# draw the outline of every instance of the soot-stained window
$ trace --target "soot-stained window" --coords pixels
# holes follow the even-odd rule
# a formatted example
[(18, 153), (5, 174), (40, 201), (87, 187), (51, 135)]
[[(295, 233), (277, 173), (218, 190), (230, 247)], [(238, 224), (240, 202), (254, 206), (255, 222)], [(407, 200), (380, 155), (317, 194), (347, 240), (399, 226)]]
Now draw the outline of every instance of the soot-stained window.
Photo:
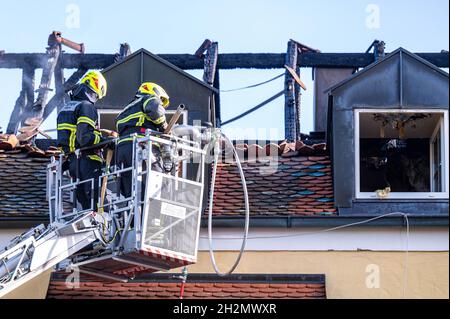
[(357, 138), (355, 142), (357, 158), (357, 185), (356, 190), (358, 198), (414, 198), (421, 197), (425, 198), (445, 196), (448, 192), (448, 181), (446, 181), (446, 170), (448, 170), (448, 133), (444, 118), (446, 114), (444, 111), (439, 112), (401, 111), (360, 111), (356, 111), (357, 121)]

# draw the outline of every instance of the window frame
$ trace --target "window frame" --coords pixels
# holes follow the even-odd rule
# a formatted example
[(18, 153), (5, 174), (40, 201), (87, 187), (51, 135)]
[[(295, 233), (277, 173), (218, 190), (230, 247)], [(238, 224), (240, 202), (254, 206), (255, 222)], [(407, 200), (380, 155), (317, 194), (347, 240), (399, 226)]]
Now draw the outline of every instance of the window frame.
[[(450, 186), (449, 181), (449, 127), (448, 110), (442, 109), (372, 109), (355, 109), (354, 114), (355, 132), (354, 137), (355, 159), (355, 199), (377, 199), (381, 200), (392, 199), (448, 199)], [(442, 182), (443, 192), (391, 192), (387, 198), (381, 199), (373, 192), (360, 192), (360, 116), (361, 113), (436, 113), (444, 115), (440, 122), (441, 134), (441, 150), (444, 164), (442, 174)], [(432, 181), (431, 176), (430, 177), (430, 190)], [(435, 135), (437, 128), (430, 139)]]
[[(439, 125), (437, 125), (430, 139), (430, 177), (431, 189), (435, 188), (434, 187), (434, 182), (433, 178), (434, 172), (434, 161), (435, 163), (434, 154), (434, 144), (440, 134), (439, 139), (440, 145), (439, 145), (441, 152), (441, 161), (442, 159), (442, 151), (445, 147), (445, 137), (443, 127), (443, 123), (441, 123), (445, 120), (441, 117)], [(446, 178), (443, 175), (444, 172), (441, 169), (441, 183), (442, 185), (442, 178)], [(443, 184), (441, 187), (442, 188)]]

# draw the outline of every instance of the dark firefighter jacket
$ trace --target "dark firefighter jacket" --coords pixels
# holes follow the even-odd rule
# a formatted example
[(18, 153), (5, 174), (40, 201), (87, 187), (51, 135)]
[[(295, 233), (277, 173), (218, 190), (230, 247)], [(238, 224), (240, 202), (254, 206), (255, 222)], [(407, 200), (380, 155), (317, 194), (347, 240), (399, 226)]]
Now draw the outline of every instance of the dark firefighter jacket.
[(158, 97), (150, 95), (143, 96), (138, 97), (129, 104), (118, 116), (116, 120), (117, 130), (121, 139), (120, 139), (119, 143), (133, 140), (132, 139), (131, 134), (137, 133), (140, 137), (144, 136), (146, 128), (157, 131), (162, 131), (165, 123), (166, 123), (165, 110), (161, 102)]
[[(61, 147), (64, 153), (72, 152), (76, 149), (87, 147), (97, 144), (104, 140), (97, 128), (98, 114), (93, 102), (88, 94), (85, 90), (81, 90), (63, 108), (58, 115), (57, 120), (58, 143), (58, 147)], [(90, 159), (102, 161), (100, 157), (90, 155)], [(95, 150), (90, 151), (86, 151), (85, 154), (95, 154)]]

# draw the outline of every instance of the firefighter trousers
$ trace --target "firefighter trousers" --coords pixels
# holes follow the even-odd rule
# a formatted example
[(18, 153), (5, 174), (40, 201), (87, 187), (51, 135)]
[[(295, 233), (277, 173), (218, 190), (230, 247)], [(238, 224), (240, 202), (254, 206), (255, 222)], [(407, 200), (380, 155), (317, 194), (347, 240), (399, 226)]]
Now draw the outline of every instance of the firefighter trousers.
[[(123, 142), (118, 144), (117, 149), (116, 157), (118, 168), (127, 168), (132, 166), (133, 156), (133, 142)], [(132, 171), (128, 171), (121, 174), (120, 179), (119, 185), (120, 189), (120, 193), (126, 198), (131, 196), (132, 186)], [(152, 163), (152, 170), (159, 172), (162, 172), (161, 158), (160, 153), (159, 147), (153, 146), (152, 152), (156, 159), (156, 162)], [(142, 196), (141, 200), (142, 200), (145, 192), (145, 181), (143, 181), (141, 190)], [(143, 164), (143, 170), (147, 169), (145, 161)]]
[[(93, 210), (97, 210), (97, 206), (99, 190), (99, 177), (101, 176), (103, 163), (98, 156), (86, 155), (81, 155), (78, 159), (74, 156), (69, 157), (69, 171), (71, 176), (75, 181), (78, 177), (80, 181), (85, 181), (93, 178), (93, 184), (88, 181), (77, 186), (76, 191), (76, 199), (81, 204), (83, 211), (93, 207)], [(91, 199), (93, 199), (93, 206), (91, 206)], [(93, 160), (91, 157), (98, 158)]]

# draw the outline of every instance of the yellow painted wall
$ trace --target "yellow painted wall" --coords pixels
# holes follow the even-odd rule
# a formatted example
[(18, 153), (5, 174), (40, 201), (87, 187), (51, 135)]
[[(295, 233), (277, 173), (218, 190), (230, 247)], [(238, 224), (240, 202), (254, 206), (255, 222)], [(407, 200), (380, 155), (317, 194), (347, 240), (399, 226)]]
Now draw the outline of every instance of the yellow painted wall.
[[(327, 298), (403, 298), (404, 276), (406, 256), (404, 252), (341, 251), (290, 251), (280, 252), (246, 251), (235, 273), (302, 274), (326, 274)], [(449, 298), (449, 252), (410, 252), (408, 258), (408, 270), (406, 294), (406, 298)], [(199, 252), (198, 263), (189, 267), (189, 273), (214, 273), (208, 252)], [(216, 252), (216, 260), (222, 272), (226, 271), (234, 262), (237, 252)], [(379, 270), (379, 276), (375, 273)], [(379, 285), (377, 289), (377, 278)]]
[[(246, 251), (235, 273), (303, 274), (326, 274), (327, 298), (403, 298), (405, 252), (345, 251)], [(407, 285), (406, 298), (449, 298), (449, 252), (409, 252)], [(48, 286), (50, 272), (47, 272), (9, 295), (5, 298), (45, 298)], [(199, 252), (198, 263), (189, 267), (189, 273), (214, 273), (208, 252)], [(216, 255), (216, 259), (222, 271), (228, 270), (235, 260), (237, 253), (218, 251)], [(379, 266), (379, 288), (367, 288), (366, 281), (373, 284), (375, 266)], [(5, 236), (0, 236), (0, 239), (10, 238), (22, 232), (22, 230), (16, 230)], [(181, 270), (176, 268), (175, 273)]]
[(1, 298), (3, 299), (45, 299), (47, 292), (50, 280), (52, 270), (50, 269), (23, 285), (6, 295)]
[[(309, 252), (273, 252), (247, 251), (235, 273), (302, 274), (326, 274), (327, 298), (403, 298), (405, 267), (405, 252), (373, 252), (365, 251), (355, 252), (351, 251), (345, 252), (332, 251), (328, 252), (321, 251)], [(449, 298), (449, 252), (410, 252), (408, 258), (408, 272), (406, 288), (406, 298)], [(48, 286), (50, 275), (49, 271), (4, 297), (8, 298), (45, 298)], [(214, 273), (208, 252), (200, 252), (197, 264), (189, 266), (189, 273)], [(216, 252), (216, 260), (221, 270), (225, 271), (232, 265), (237, 254), (233, 252)], [(380, 276), (375, 273), (378, 267)], [(377, 289), (377, 278), (379, 285)]]

